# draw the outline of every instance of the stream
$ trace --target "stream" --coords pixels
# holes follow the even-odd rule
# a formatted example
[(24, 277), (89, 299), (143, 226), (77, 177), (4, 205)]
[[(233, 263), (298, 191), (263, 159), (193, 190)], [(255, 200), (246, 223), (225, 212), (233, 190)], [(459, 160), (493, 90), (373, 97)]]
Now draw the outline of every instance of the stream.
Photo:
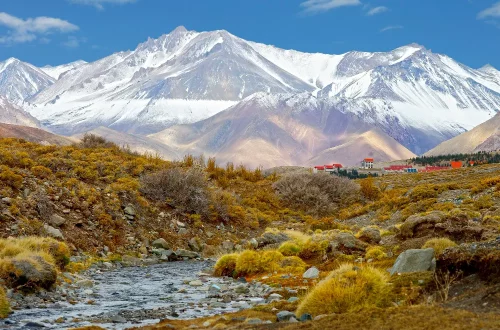
[[(6, 320), (4, 324), (0, 323), (0, 328), (17, 329), (41, 328), (58, 329), (64, 329), (94, 324), (109, 329), (124, 329), (128, 327), (156, 323), (161, 319), (177, 317), (184, 319), (213, 315), (237, 310), (242, 307), (235, 302), (218, 303), (216, 299), (211, 299), (209, 289), (212, 285), (221, 286), (227, 286), (235, 282), (230, 279), (217, 278), (198, 275), (212, 264), (208, 262), (196, 261), (162, 263), (146, 267), (129, 267), (101, 272), (89, 272), (86, 276), (94, 282), (94, 286), (85, 290), (79, 290), (77, 303), (73, 305), (66, 301), (49, 304), (43, 308), (37, 308), (17, 310)], [(204, 283), (200, 286), (185, 284), (190, 280), (200, 280)]]

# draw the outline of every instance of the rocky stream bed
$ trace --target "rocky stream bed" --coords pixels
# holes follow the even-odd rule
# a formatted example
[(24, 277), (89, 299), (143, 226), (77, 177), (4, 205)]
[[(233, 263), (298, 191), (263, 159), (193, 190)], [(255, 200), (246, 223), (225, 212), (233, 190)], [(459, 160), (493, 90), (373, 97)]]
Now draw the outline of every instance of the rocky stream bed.
[(166, 318), (181, 318), (185, 319), (220, 314), (250, 308), (257, 304), (262, 304), (274, 299), (271, 287), (258, 283), (247, 283), (229, 278), (214, 278), (204, 272), (213, 265), (213, 261), (179, 261), (161, 263), (147, 266), (123, 267), (119, 264), (110, 264), (93, 267), (79, 275), (62, 274), (67, 279), (54, 290), (26, 296), (16, 293), (10, 292), (10, 298), (13, 303), (14, 313), (0, 324), (0, 328), (17, 329), (44, 328), (63, 329), (94, 324), (109, 329), (122, 329), (143, 324), (150, 324)]

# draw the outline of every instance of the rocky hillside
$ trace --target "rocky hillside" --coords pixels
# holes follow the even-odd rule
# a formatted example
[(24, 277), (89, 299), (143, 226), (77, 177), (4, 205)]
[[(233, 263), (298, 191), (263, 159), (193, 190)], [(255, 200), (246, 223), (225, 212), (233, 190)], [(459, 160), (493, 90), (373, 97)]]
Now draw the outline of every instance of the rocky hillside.
[(434, 156), (452, 154), (467, 154), (481, 152), (488, 152), (500, 150), (500, 114), (497, 114), (496, 116), (471, 130), (442, 143), (425, 154), (427, 156)]

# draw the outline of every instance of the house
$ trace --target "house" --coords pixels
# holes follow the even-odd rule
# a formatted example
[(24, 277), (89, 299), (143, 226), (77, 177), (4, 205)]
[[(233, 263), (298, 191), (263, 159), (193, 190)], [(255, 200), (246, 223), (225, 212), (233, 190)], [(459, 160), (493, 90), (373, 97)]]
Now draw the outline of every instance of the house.
[(462, 162), (460, 161), (451, 161), (451, 167), (454, 169), (461, 168), (462, 166)]
[(365, 158), (361, 163), (361, 168), (364, 169), (373, 169), (374, 165), (374, 159), (372, 158)]
[(324, 172), (330, 173), (334, 172), (338, 172), (339, 168), (340, 169), (344, 167), (340, 164), (334, 164), (330, 165), (316, 166), (313, 168), (313, 173)]

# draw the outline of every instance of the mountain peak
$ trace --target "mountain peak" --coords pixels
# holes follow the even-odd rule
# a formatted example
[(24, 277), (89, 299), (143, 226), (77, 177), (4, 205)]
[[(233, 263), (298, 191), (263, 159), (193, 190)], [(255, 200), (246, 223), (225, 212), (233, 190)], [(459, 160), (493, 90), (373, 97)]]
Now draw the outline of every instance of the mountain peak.
[(189, 31), (185, 28), (185, 27), (181, 25), (181, 26), (176, 27), (171, 33), (185, 33)]
[(486, 64), (477, 71), (480, 71), (486, 73), (495, 73), (500, 71), (498, 70), (490, 64)]

